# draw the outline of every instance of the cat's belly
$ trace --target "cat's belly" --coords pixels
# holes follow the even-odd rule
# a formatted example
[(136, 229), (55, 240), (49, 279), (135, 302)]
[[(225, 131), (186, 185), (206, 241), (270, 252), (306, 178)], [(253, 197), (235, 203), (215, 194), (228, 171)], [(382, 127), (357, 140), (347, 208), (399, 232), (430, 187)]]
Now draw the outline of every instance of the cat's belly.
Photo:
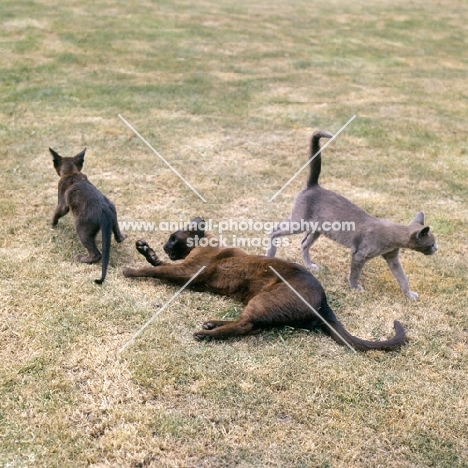
[(356, 233), (353, 231), (337, 230), (339, 229), (333, 230), (334, 229), (326, 230), (323, 229), (321, 234), (330, 239), (346, 247), (351, 248), (355, 245), (355, 239)]

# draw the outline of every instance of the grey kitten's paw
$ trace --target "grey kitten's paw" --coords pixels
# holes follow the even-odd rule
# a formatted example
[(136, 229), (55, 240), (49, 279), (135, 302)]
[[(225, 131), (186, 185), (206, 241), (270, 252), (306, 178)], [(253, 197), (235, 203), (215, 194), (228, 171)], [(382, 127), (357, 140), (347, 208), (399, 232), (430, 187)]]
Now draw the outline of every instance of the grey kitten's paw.
[(318, 265), (313, 263), (307, 263), (309, 264), (305, 264), (305, 267), (310, 270), (318, 271), (319, 269)]
[(363, 285), (357, 284), (358, 285), (354, 287), (352, 286), (351, 285), (351, 289), (353, 289), (357, 291), (364, 291), (364, 288), (361, 286)]
[(418, 300), (419, 296), (418, 293), (417, 293), (413, 291), (409, 291), (405, 293), (407, 297), (411, 300)]

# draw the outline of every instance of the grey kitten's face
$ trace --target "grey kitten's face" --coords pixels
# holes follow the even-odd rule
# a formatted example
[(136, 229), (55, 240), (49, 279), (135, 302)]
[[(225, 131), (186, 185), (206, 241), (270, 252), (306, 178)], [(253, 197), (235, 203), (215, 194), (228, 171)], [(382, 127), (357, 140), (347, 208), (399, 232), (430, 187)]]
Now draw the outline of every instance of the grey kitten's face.
[(418, 226), (416, 230), (411, 234), (410, 239), (410, 248), (426, 255), (430, 255), (434, 254), (438, 250), (436, 242), (435, 237), (430, 230), (429, 226)]

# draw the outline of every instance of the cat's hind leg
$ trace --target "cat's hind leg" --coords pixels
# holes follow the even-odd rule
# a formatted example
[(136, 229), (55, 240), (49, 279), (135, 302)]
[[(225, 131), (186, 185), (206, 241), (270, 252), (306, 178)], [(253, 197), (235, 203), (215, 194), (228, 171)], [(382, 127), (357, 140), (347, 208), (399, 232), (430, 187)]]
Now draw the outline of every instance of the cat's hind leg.
[(318, 270), (318, 266), (314, 263), (311, 262), (310, 255), (310, 249), (313, 243), (317, 240), (321, 233), (317, 231), (308, 231), (305, 235), (301, 243), (301, 250), (302, 256), (305, 266), (309, 269)]
[(116, 242), (120, 243), (124, 241), (127, 237), (127, 234), (121, 232), (117, 220), (115, 220), (112, 228), (113, 234), (116, 241)]
[(209, 338), (223, 339), (228, 337), (260, 333), (262, 327), (258, 325), (259, 320), (265, 322), (265, 317), (271, 314), (271, 308), (274, 297), (278, 294), (273, 291), (273, 300), (271, 290), (257, 295), (244, 307), (238, 319), (226, 321), (220, 320), (212, 320), (208, 321), (203, 324), (203, 329), (194, 333), (194, 338), (198, 340)]
[(215, 321), (205, 322), (203, 329), (197, 332), (193, 335), (196, 340), (201, 340), (209, 338), (222, 339), (228, 338), (228, 337), (259, 333), (261, 330), (260, 328), (254, 329), (254, 325), (250, 321), (243, 319), (233, 321), (229, 321), (222, 325), (211, 327), (211, 325), (215, 325)]
[(204, 323), (203, 322), (202, 328), (205, 330), (212, 330), (219, 327), (233, 323), (232, 319), (228, 321), (224, 320), (211, 320)]
[[(276, 226), (270, 234), (270, 239), (269, 246), (266, 253), (266, 257), (275, 257), (276, 253), (277, 247), (275, 240), (279, 237), (285, 236), (291, 234), (288, 229), (283, 229)], [(290, 218), (288, 218), (277, 224), (280, 225), (289, 226)]]
[(276, 239), (283, 236), (295, 234), (303, 232), (306, 230), (302, 228), (300, 223), (292, 221), (290, 217), (277, 223), (277, 227), (273, 229), (270, 235), (270, 239), (269, 246), (266, 253), (266, 257), (275, 257), (276, 253), (277, 247)]
[(95, 237), (100, 228), (91, 226), (84, 222), (82, 223), (77, 223), (76, 228), (78, 236), (83, 245), (88, 251), (88, 255), (84, 254), (79, 254), (75, 255), (75, 260), (82, 263), (88, 263), (90, 264), (98, 262), (101, 258), (101, 253), (97, 247), (95, 240)]

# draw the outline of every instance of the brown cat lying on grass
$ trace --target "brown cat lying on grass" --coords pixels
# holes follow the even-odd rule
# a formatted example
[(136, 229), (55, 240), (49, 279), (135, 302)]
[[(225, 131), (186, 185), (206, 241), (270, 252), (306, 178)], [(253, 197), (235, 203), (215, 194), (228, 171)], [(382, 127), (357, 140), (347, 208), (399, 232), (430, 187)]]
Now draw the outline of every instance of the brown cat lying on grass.
[[(60, 177), (58, 188), (58, 203), (52, 219), (52, 226), (56, 226), (60, 218), (67, 214), (71, 210), (74, 217), (76, 231), (84, 247), (88, 250), (88, 254), (79, 254), (74, 257), (77, 261), (85, 263), (95, 263), (102, 259), (102, 277), (94, 282), (101, 285), (105, 279), (108, 267), (111, 238), (112, 232), (117, 242), (122, 242), (127, 236), (119, 231), (115, 206), (92, 184), (88, 181), (87, 176), (81, 173), (84, 161), (85, 149), (73, 157), (62, 157), (52, 149), (49, 149), (53, 157), (54, 168)], [(96, 245), (95, 238), (100, 229), (102, 232), (102, 256)]]
[[(141, 240), (136, 243), (137, 249), (146, 259), (153, 266), (139, 269), (125, 268), (123, 274), (128, 277), (149, 277), (156, 278), (180, 285), (184, 284), (205, 267), (189, 286), (196, 291), (204, 291), (228, 296), (244, 304), (244, 308), (236, 321), (212, 320), (205, 322), (202, 329), (194, 334), (195, 339), (214, 338), (225, 338), (238, 335), (255, 334), (266, 328), (284, 326), (290, 326), (308, 329), (320, 329), (341, 345), (347, 344), (361, 351), (376, 350), (394, 351), (404, 343), (406, 338), (404, 329), (398, 321), (393, 322), (396, 332), (393, 338), (385, 341), (369, 341), (360, 339), (350, 334), (343, 326), (327, 303), (325, 292), (315, 277), (302, 266), (283, 260), (251, 255), (238, 248), (220, 247), (216, 243), (216, 238), (198, 227), (202, 220), (196, 217), (187, 230), (178, 231), (172, 234), (163, 248), (171, 260), (185, 259), (182, 263), (171, 264), (161, 261), (145, 241)], [(196, 246), (197, 242), (204, 237), (210, 238), (210, 246)]]
[[(352, 257), (349, 278), (350, 287), (354, 289), (363, 289), (358, 282), (364, 263), (378, 255), (383, 257), (405, 295), (410, 299), (416, 300), (419, 294), (410, 290), (408, 280), (400, 263), (399, 254), (401, 248), (408, 248), (430, 256), (438, 250), (435, 239), (428, 226), (424, 226), (424, 213), (420, 211), (408, 225), (400, 225), (386, 220), (375, 218), (342, 196), (319, 186), (318, 181), (321, 170), (321, 153), (312, 160), (307, 187), (297, 194), (291, 215), (280, 223), (281, 227), (271, 233), (271, 243), (266, 255), (273, 258), (276, 253), (275, 238), (306, 231), (301, 246), (303, 261), (308, 269), (317, 269), (317, 265), (310, 262), (309, 249), (321, 234), (351, 249)], [(320, 149), (320, 138), (333, 138), (329, 132), (318, 131), (313, 134), (311, 145), (311, 157), (317, 154)], [(337, 221), (341, 226), (353, 223), (355, 230), (325, 230), (320, 227)], [(306, 225), (318, 227), (312, 230), (302, 227)]]

